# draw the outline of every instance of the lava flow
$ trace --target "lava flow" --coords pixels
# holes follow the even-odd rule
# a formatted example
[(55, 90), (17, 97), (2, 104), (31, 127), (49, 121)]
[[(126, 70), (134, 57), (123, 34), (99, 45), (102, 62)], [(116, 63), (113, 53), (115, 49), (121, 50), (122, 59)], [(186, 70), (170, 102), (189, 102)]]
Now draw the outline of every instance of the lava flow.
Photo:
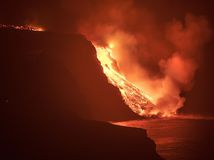
[(36, 26), (32, 25), (17, 26), (13, 25), (8, 25), (0, 24), (0, 28), (11, 28), (19, 30), (23, 30), (36, 31), (43, 31), (45, 30), (41, 27)]
[(112, 56), (112, 49), (110, 49), (114, 46), (112, 44), (108, 46), (110, 47), (99, 47), (95, 45), (97, 53), (97, 57), (100, 62), (103, 69), (104, 74), (106, 75), (110, 83), (119, 89), (122, 96), (125, 102), (131, 109), (134, 112), (141, 116), (148, 116), (159, 115), (162, 113), (157, 112), (156, 107), (150, 96), (148, 95), (142, 90), (129, 81), (128, 81), (124, 75), (120, 73), (119, 67), (116, 60)]

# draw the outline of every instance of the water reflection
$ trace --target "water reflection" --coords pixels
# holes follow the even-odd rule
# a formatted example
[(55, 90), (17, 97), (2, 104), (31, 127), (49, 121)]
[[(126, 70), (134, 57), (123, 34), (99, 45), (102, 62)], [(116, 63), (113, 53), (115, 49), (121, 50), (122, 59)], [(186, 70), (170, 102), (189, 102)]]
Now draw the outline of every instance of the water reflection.
[(186, 160), (209, 159), (214, 159), (214, 151), (213, 147), (214, 141), (214, 120), (210, 119), (208, 120), (204, 119), (158, 119), (154, 120), (146, 120), (136, 121), (120, 122), (115, 124), (120, 125), (135, 127), (147, 129), (148, 136), (152, 138), (155, 142), (157, 146), (157, 152), (163, 157), (167, 160)]

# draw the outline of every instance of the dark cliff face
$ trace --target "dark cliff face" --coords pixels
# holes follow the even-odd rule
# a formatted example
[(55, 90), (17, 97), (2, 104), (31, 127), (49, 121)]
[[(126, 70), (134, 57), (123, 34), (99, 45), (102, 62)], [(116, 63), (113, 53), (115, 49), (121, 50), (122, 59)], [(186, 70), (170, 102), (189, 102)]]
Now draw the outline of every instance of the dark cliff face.
[(65, 35), (42, 32), (38, 32), (20, 31), (8, 29), (2, 29), (0, 32), (1, 51), (0, 56), (0, 72), (1, 76), (0, 85), (1, 110), (0, 114), (1, 138), (1, 159), (49, 159), (74, 158), (112, 159), (125, 158), (160, 159), (155, 150), (155, 145), (153, 141), (148, 138), (145, 130), (115, 126), (107, 123), (89, 120), (83, 120), (81, 117), (88, 119), (107, 120), (116, 120), (134, 118), (135, 116), (123, 102), (117, 89), (107, 83), (106, 77), (104, 76), (96, 58), (94, 46), (82, 36), (78, 35)]
[[(2, 93), (4, 98), (9, 100), (9, 104), (14, 102), (13, 98), (16, 97), (16, 103), (25, 103), (23, 99), (31, 99), (29, 103), (33, 104), (36, 102), (41, 103), (52, 103), (60, 105), (61, 103), (65, 106), (70, 106), (66, 109), (72, 110), (87, 119), (106, 120), (123, 120), (137, 117), (124, 103), (118, 89), (109, 84), (96, 57), (96, 51), (92, 44), (80, 35), (69, 35), (55, 34), (40, 32), (19, 31), (6, 29), (1, 31), (1, 74), (6, 74), (4, 81), (1, 85), (10, 93)], [(44, 100), (36, 100), (41, 98)], [(68, 102), (68, 105), (63, 104)], [(18, 88), (11, 88), (13, 87), (20, 87)]]

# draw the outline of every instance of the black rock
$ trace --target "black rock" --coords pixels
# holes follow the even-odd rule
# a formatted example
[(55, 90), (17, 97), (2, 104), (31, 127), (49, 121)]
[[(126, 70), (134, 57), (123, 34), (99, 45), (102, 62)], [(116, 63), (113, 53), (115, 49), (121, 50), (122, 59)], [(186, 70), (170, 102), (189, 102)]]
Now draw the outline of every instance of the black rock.
[(95, 47), (81, 35), (68, 35), (44, 32), (21, 31), (10, 29), (1, 29), (0, 32), (1, 51), (0, 56), (0, 72), (1, 76), (0, 85), (0, 96), (1, 110), (0, 115), (1, 135), (1, 159), (70, 159), (75, 158), (88, 159), (92, 158), (97, 159), (116, 159), (125, 158), (134, 159), (138, 158), (152, 160), (161, 159), (156, 152), (154, 142), (147, 137), (146, 131), (142, 129), (122, 127), (113, 125), (106, 122), (101, 122), (93, 120), (84, 120), (82, 119), (111, 120), (129, 119), (137, 117), (128, 108), (123, 102), (118, 90), (108, 83), (96, 58)]

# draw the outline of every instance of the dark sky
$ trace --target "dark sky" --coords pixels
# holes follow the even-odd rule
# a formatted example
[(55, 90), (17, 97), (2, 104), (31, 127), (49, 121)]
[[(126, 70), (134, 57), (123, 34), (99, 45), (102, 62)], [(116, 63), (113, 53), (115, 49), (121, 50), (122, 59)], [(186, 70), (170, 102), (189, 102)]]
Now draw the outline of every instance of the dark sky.
[[(78, 30), (79, 23), (84, 20), (90, 15), (95, 15), (98, 8), (104, 9), (110, 7), (115, 4), (117, 5), (124, 2), (121, 0), (117, 1), (109, 0), (110, 1), (104, 0), (105, 1), (97, 0), (90, 0), (86, 1), (76, 0), (68, 1), (70, 0), (58, 0), (54, 1), (50, 0), (39, 0), (35, 1), (23, 0), (16, 1), (12, 0), (5, 0), (1, 1), (0, 8), (0, 24), (7, 24), (22, 25), (30, 23), (37, 24), (43, 27), (48, 30), (60, 32), (66, 32), (70, 33), (77, 32)], [(213, 61), (214, 57), (213, 53), (214, 49), (214, 42), (212, 39), (205, 47), (202, 58), (203, 60), (200, 68), (197, 73), (194, 81), (195, 85), (191, 92), (183, 93), (187, 96), (187, 100), (185, 106), (182, 110), (189, 113), (205, 114), (209, 114), (214, 115), (214, 108), (213, 95), (214, 88)], [(134, 0), (135, 7), (140, 8), (146, 8), (154, 14), (155, 14), (157, 21), (161, 23), (166, 22), (174, 18), (183, 19), (188, 12), (197, 16), (205, 16), (209, 22), (212, 30), (214, 29), (214, 6), (212, 1), (198, 0), (144, 0)]]
[[(91, 14), (95, 14), (96, 8), (108, 6), (112, 4), (119, 3), (119, 4), (124, 2), (120, 0), (115, 1), (111, 0), (106, 0), (102, 1), (96, 0), (71, 0), (73, 1), (65, 0), (57, 0), (53, 1), (49, 0), (40, 0), (34, 1), (22, 0), (18, 1), (10, 0), (2, 0), (0, 7), (0, 23), (26, 24), (28, 22), (32, 22), (39, 23), (50, 28), (58, 29), (63, 28), (68, 30), (69, 26), (71, 31), (75, 26), (77, 22)], [(214, 17), (212, 1), (194, 0), (184, 1), (186, 0), (135, 0), (134, 2), (136, 7), (145, 7), (155, 13), (159, 20), (162, 21), (169, 20), (173, 18), (182, 18), (188, 13), (192, 13), (196, 15), (202, 15), (207, 17), (213, 25)]]

